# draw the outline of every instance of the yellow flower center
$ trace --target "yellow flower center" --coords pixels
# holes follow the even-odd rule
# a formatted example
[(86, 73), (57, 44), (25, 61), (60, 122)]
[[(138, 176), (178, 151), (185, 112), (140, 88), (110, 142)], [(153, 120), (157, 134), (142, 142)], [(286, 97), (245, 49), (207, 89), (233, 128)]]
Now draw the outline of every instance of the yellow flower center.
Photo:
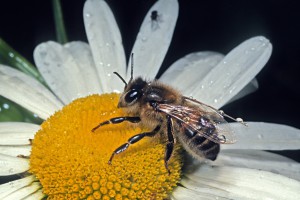
[(113, 151), (121, 145), (127, 142), (128, 138), (134, 135), (148, 130), (127, 122), (106, 125), (101, 127), (94, 132), (90, 130), (100, 123), (113, 117), (126, 116), (123, 110), (116, 107), (119, 98), (119, 94), (105, 94), (101, 95), (94, 95), (78, 99), (66, 106), (60, 111), (57, 112), (42, 124), (40, 129), (36, 134), (32, 144), (32, 150), (30, 158), (30, 172), (36, 175), (43, 187), (43, 191), (50, 199), (165, 199), (179, 181), (181, 170), (181, 162), (177, 147), (169, 163), (169, 167), (171, 174), (169, 175), (164, 165), (164, 157), (165, 145), (159, 139), (153, 138), (146, 138), (132, 145), (124, 152), (115, 156), (110, 166), (108, 161)]

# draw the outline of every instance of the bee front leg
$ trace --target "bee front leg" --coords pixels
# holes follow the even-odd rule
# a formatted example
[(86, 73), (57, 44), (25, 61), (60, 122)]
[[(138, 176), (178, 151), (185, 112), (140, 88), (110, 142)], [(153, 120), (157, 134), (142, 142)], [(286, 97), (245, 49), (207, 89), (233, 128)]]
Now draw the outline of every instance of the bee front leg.
[(173, 133), (173, 122), (170, 116), (168, 114), (167, 117), (167, 132), (168, 142), (166, 146), (164, 162), (165, 163), (165, 167), (170, 175), (170, 170), (168, 168), (168, 162), (171, 157), (173, 152), (174, 146), (175, 141)]
[(135, 143), (139, 141), (145, 137), (151, 137), (155, 136), (160, 129), (161, 127), (158, 125), (154, 130), (150, 132), (146, 132), (135, 135), (128, 139), (128, 142), (122, 145), (115, 150), (111, 156), (108, 162), (108, 164), (111, 164), (112, 160), (115, 155), (120, 153), (126, 150), (130, 145)]
[(141, 121), (140, 117), (136, 117), (126, 116), (124, 117), (118, 117), (112, 118), (109, 120), (103, 122), (98, 125), (91, 130), (93, 132), (100, 127), (104, 125), (111, 124), (116, 124), (126, 121), (128, 121), (132, 123), (139, 123)]

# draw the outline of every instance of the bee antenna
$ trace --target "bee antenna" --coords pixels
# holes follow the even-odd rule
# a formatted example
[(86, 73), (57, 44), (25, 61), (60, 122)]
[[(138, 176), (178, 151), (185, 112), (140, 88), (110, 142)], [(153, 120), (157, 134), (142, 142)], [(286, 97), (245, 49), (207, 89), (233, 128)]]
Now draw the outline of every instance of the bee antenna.
[(124, 79), (119, 73), (115, 72), (112, 72), (115, 74), (120, 78), (125, 85), (125, 87), (127, 87), (127, 83)]
[(134, 62), (132, 61), (134, 61), (133, 57), (134, 53), (131, 53), (131, 76), (129, 81), (130, 83), (133, 79), (133, 70)]

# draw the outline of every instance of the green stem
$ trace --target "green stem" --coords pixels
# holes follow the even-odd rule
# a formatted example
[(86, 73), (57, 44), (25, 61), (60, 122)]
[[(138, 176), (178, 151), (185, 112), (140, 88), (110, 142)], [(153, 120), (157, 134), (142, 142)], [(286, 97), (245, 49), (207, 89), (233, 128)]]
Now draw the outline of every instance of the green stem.
[(68, 41), (66, 32), (64, 22), (63, 17), (60, 0), (52, 0), (53, 9), (55, 25), (56, 31), (57, 41), (62, 44), (67, 43)]

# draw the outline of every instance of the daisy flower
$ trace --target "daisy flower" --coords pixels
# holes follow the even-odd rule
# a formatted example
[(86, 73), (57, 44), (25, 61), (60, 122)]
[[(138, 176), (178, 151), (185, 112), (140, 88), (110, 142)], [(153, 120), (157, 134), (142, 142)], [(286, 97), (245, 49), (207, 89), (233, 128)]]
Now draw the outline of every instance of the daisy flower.
[[(0, 122), (0, 176), (20, 175), (17, 180), (0, 185), (0, 199), (97, 199), (276, 199), (300, 199), (300, 164), (282, 156), (261, 150), (273, 150), (300, 149), (300, 130), (285, 125), (257, 122), (248, 122), (248, 128), (236, 123), (230, 123), (239, 141), (231, 145), (223, 145), (217, 160), (213, 162), (200, 162), (184, 155), (180, 147), (176, 148), (169, 165), (170, 175), (164, 167), (164, 146), (160, 141), (153, 139), (145, 139), (133, 145), (125, 152), (115, 157), (111, 166), (106, 163), (114, 150), (135, 134), (147, 129), (125, 123), (105, 126), (93, 133), (91, 131), (98, 123), (116, 116), (124, 116), (124, 111), (116, 108), (119, 94), (110, 92), (121, 92), (124, 85), (112, 72), (116, 71), (128, 81), (131, 72), (126, 71), (126, 61), (120, 33), (110, 8), (101, 0), (87, 0), (84, 7), (84, 21), (89, 44), (82, 42), (72, 42), (62, 45), (51, 41), (38, 45), (34, 52), (35, 63), (50, 89), (28, 75), (4, 65), (0, 65), (0, 94), (33, 112), (45, 121), (40, 125), (17, 122)], [(168, 68), (160, 79), (180, 90), (185, 96), (191, 96), (217, 108), (248, 94), (257, 88), (255, 76), (263, 67), (270, 57), (272, 46), (268, 40), (262, 36), (247, 39), (225, 56), (215, 52), (194, 52), (180, 59)], [(176, 0), (157, 1), (150, 9), (145, 17), (132, 50), (134, 54), (134, 77), (140, 76), (150, 79), (154, 78), (160, 67), (170, 44), (178, 14), (178, 4)]]

